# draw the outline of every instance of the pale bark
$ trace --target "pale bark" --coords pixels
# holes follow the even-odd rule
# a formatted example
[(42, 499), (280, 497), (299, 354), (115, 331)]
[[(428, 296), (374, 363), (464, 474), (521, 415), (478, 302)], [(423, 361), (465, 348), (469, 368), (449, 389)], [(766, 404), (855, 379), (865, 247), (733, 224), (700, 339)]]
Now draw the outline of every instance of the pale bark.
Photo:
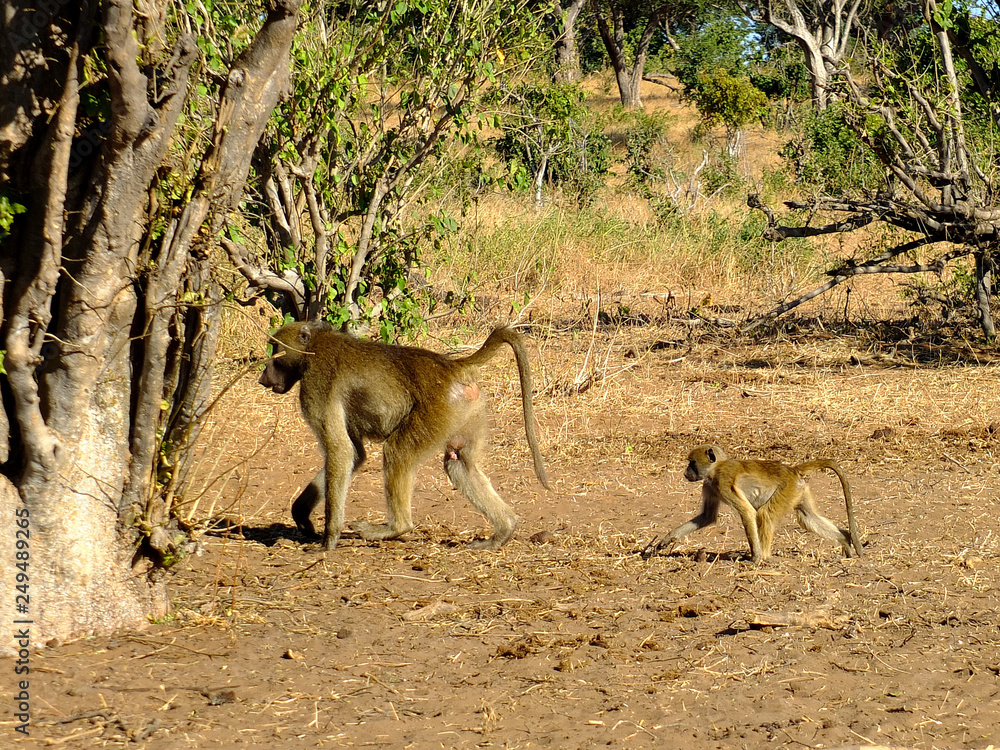
[[(199, 52), (192, 37), (180, 35), (165, 62), (143, 64), (145, 34), (162, 32), (164, 4), (148, 3), (144, 19), (138, 19), (129, 0), (78, 3), (57, 4), (32, 38), (8, 26), (0, 32), (0, 48), (16, 68), (6, 74), (7, 100), (19, 103), (21, 115), (3, 121), (0, 139), (10, 194), (28, 207), (0, 244), (0, 269), (10, 284), (4, 297), (0, 332), (13, 408), (3, 415), (10, 427), (7, 462), (0, 480), (0, 536), (15, 538), (15, 510), (28, 513), (31, 644), (145, 625), (150, 616), (163, 616), (167, 604), (157, 567), (176, 549), (169, 524), (170, 498), (184, 475), (183, 451), (195, 434), (208, 394), (220, 296), (211, 274), (206, 237), (214, 237), (222, 216), (242, 191), (252, 151), (288, 79), (288, 56), (300, 0), (275, 0), (254, 42), (235, 62), (222, 94), (215, 133), (190, 199), (180, 201), (166, 213), (175, 217), (162, 235), (151, 233), (150, 195), (190, 87), (190, 72)], [(107, 87), (111, 116), (81, 139), (79, 103), (85, 57), (98, 54), (107, 77), (90, 83)], [(0, 601), (0, 617), (10, 622), (19, 616), (10, 595)], [(176, 466), (166, 487), (155, 486), (151, 478), (166, 465)], [(59, 96), (35, 88), (37, 80), (60, 80)], [(34, 3), (5, 1), (0, 12), (23, 11)], [(166, 443), (180, 453), (163, 453)]]
[(815, 4), (801, 4), (796, 0), (738, 0), (739, 6), (748, 17), (755, 21), (769, 24), (792, 37), (802, 50), (806, 67), (810, 73), (813, 105), (820, 110), (826, 109), (830, 102), (829, 81), (831, 76), (840, 66), (845, 56), (862, 0), (823, 0)]
[(976, 282), (975, 295), (980, 324), (985, 336), (993, 340), (997, 335), (991, 307), (991, 303), (994, 292), (994, 270), (997, 264), (995, 248), (981, 250), (975, 253)]
[(556, 68), (554, 78), (556, 83), (567, 83), (579, 81), (581, 77), (581, 72), (576, 30), (576, 24), (580, 14), (587, 0), (568, 0), (565, 5), (557, 0), (554, 11), (558, 18), (557, 23), (561, 25), (557, 30), (555, 45)]

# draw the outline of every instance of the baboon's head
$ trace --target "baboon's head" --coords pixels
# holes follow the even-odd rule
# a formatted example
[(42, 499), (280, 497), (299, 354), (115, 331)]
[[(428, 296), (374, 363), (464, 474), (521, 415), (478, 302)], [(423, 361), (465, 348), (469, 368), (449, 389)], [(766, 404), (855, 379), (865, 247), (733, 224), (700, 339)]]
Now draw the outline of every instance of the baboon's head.
[(705, 444), (697, 447), (688, 454), (687, 465), (683, 476), (690, 482), (703, 481), (711, 466), (720, 461), (726, 460), (727, 456), (725, 452), (717, 446)]
[(321, 332), (332, 330), (331, 326), (324, 321), (290, 323), (280, 328), (271, 335), (274, 353), (272, 358), (268, 361), (258, 381), (263, 386), (278, 394), (287, 393), (303, 376), (317, 336)]

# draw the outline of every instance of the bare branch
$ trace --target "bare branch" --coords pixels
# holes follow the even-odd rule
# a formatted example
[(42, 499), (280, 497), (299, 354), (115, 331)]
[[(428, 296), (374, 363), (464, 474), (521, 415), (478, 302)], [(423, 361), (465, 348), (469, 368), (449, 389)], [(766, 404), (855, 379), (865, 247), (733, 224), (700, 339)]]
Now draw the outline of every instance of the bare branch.
[(682, 89), (670, 83), (666, 80), (668, 76), (664, 74), (651, 73), (642, 75), (642, 80), (651, 83), (665, 87), (675, 92), (680, 92)]
[(302, 183), (314, 238), (314, 253), (316, 264), (316, 271), (315, 292), (308, 306), (304, 311), (305, 318), (298, 319), (314, 319), (319, 313), (326, 297), (328, 274), (329, 248), (328, 235), (326, 228), (328, 217), (318, 198), (313, 177), (315, 172), (314, 168), (308, 171), (300, 171), (293, 167), (292, 172)]
[(387, 177), (382, 177), (376, 182), (360, 232), (354, 257), (352, 261), (351, 270), (346, 284), (344, 297), (345, 301), (352, 309), (352, 318), (357, 317), (357, 305), (353, 298), (354, 293), (360, 281), (362, 271), (371, 248), (372, 233), (376, 219), (381, 208), (382, 201), (388, 192), (386, 187)]
[[(747, 206), (753, 209), (761, 210), (768, 219), (768, 227), (763, 234), (764, 238), (772, 241), (779, 242), (790, 237), (809, 237), (827, 234), (853, 231), (871, 223), (876, 218), (870, 210), (860, 210), (856, 207), (843, 204), (827, 204), (822, 207), (831, 210), (842, 210), (857, 211), (857, 215), (843, 221), (817, 227), (806, 226), (802, 227), (779, 226), (772, 210), (763, 203), (757, 195), (749, 195), (747, 199)], [(787, 202), (790, 208), (807, 208), (816, 209), (815, 205)]]
[(264, 199), (270, 212), (271, 223), (275, 231), (279, 245), (286, 247), (298, 247), (294, 241), (290, 221), (294, 214), (288, 209), (294, 209), (294, 202), (290, 207), (284, 199), (284, 187), (279, 194), (279, 181), (275, 179), (276, 163), (271, 160), (265, 149), (259, 149), (259, 167), (261, 174)]
[(220, 239), (220, 243), (226, 251), (230, 260), (252, 288), (273, 290), (286, 296), (295, 309), (297, 319), (304, 319), (305, 315), (306, 301), (305, 289), (300, 278), (289, 272), (290, 278), (280, 276), (266, 268), (250, 263), (247, 250), (223, 235)]
[[(281, 198), (288, 221), (289, 240), (292, 247), (298, 247), (302, 241), (302, 235), (300, 213), (302, 208), (297, 204), (291, 180), (282, 165), (279, 161), (275, 166), (275, 172), (277, 176), (281, 194)], [(315, 164), (308, 171), (310, 178), (315, 169)]]
[(933, 238), (921, 237), (892, 249), (875, 260), (859, 265), (846, 266), (828, 272), (833, 278), (790, 302), (784, 303), (773, 310), (750, 321), (741, 328), (742, 332), (748, 332), (819, 296), (855, 276), (866, 274), (885, 273), (898, 273), (941, 272), (950, 260), (970, 253), (971, 249), (965, 246), (952, 250), (929, 263), (906, 266), (894, 266), (884, 265), (881, 260), (899, 256), (925, 245), (940, 241)]

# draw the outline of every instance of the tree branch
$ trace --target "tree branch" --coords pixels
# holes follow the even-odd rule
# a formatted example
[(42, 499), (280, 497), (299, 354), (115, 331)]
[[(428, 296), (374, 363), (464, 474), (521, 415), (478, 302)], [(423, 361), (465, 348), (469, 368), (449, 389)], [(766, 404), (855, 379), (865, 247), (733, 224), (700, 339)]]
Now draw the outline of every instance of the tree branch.
[(666, 80), (667, 76), (666, 74), (659, 74), (653, 73), (651, 74), (643, 74), (642, 79), (643, 80), (650, 83), (663, 86), (675, 92), (680, 92), (682, 89), (670, 83)]
[[(767, 218), (768, 226), (763, 235), (765, 239), (776, 242), (792, 237), (809, 237), (827, 234), (852, 231), (868, 225), (876, 218), (870, 210), (861, 211), (853, 207), (845, 207), (839, 210), (845, 210), (857, 211), (857, 215), (843, 221), (829, 224), (819, 227), (794, 227), (778, 225), (773, 211), (760, 200), (759, 196), (752, 194), (747, 197), (747, 206), (753, 209), (761, 210)], [(817, 208), (806, 204), (800, 204), (788, 202), (789, 208)], [(826, 205), (827, 210), (838, 210), (835, 206)]]
[(741, 328), (742, 332), (746, 333), (771, 320), (776, 318), (810, 300), (815, 298), (855, 276), (876, 273), (915, 273), (931, 271), (938, 272), (942, 271), (948, 261), (972, 251), (966, 246), (944, 254), (930, 263), (905, 266), (893, 266), (883, 265), (881, 261), (898, 256), (939, 240), (927, 237), (922, 237), (896, 247), (873, 260), (860, 265), (847, 266), (826, 272), (834, 278), (789, 302), (784, 303), (773, 310), (750, 321)]
[(234, 266), (244, 277), (252, 288), (267, 289), (283, 294), (295, 309), (295, 316), (298, 321), (306, 318), (306, 296), (304, 286), (301, 281), (294, 273), (290, 273), (293, 279), (280, 276), (266, 268), (250, 263), (246, 248), (234, 242), (222, 234), (220, 242)]
[(111, 92), (112, 130), (107, 141), (116, 152), (132, 148), (135, 140), (151, 115), (151, 108), (147, 100), (147, 77), (140, 71), (137, 61), (139, 57), (138, 43), (133, 33), (133, 13), (131, 0), (108, 0), (105, 6), (104, 31), (107, 38), (106, 48), (109, 85)]

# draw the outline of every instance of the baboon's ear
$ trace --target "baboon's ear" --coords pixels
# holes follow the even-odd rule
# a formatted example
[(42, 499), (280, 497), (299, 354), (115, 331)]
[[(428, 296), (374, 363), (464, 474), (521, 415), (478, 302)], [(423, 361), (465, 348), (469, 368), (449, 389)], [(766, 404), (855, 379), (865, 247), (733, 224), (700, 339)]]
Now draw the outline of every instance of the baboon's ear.
[(715, 463), (717, 461), (715, 453), (713, 448), (709, 448), (707, 455), (711, 463)]
[(318, 333), (334, 330), (330, 323), (323, 319), (304, 322), (299, 330), (298, 337), (300, 343), (304, 346), (308, 345), (315, 337)]

